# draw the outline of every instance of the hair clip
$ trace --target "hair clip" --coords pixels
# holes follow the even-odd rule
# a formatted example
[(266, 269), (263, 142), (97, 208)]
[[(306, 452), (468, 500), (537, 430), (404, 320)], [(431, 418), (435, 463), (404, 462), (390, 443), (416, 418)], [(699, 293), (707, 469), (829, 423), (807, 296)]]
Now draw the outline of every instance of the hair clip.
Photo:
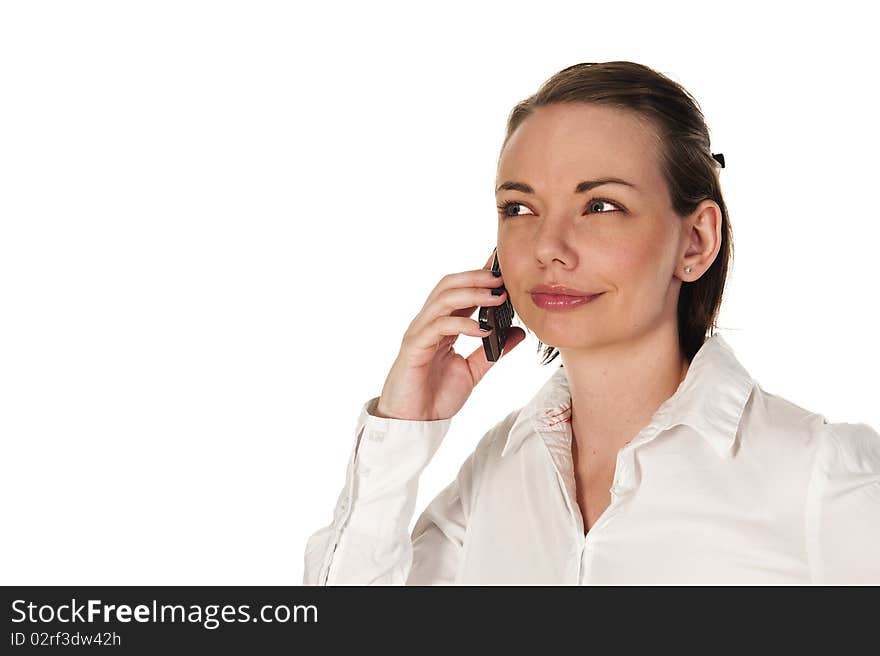
[(723, 168), (725, 167), (725, 163), (724, 156), (722, 153), (716, 153), (718, 154), (713, 153), (712, 156), (720, 165), (722, 169)]

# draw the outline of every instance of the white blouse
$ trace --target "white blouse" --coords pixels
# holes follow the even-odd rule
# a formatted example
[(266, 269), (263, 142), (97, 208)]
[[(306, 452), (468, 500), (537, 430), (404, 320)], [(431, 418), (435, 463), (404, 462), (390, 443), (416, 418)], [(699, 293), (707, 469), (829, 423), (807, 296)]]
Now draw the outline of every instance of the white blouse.
[(428, 584), (880, 584), (880, 434), (865, 423), (833, 423), (778, 396), (765, 392), (737, 360), (730, 345), (717, 333), (701, 345), (676, 393), (660, 406), (647, 426), (618, 452), (610, 503), (586, 535), (576, 497), (571, 444), (571, 402), (565, 369), (560, 366), (528, 404), (506, 416), (485, 434), (451, 483), (421, 513), (410, 535), (419, 478), (449, 429), (452, 420), (418, 421), (374, 417), (376, 396), (362, 407), (344, 486), (331, 523), (310, 536), (305, 548), (304, 585)]

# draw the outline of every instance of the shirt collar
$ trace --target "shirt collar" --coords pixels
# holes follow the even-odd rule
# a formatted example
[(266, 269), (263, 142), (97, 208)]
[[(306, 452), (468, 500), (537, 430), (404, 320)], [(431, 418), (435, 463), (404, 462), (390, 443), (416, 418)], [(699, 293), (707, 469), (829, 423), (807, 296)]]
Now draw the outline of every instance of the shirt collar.
[[(653, 435), (679, 424), (685, 424), (695, 429), (714, 449), (722, 459), (730, 456), (744, 408), (756, 383), (736, 357), (730, 345), (717, 333), (705, 340), (692, 360), (685, 377), (674, 394), (658, 408), (644, 433)], [(571, 404), (568, 381), (564, 367), (560, 366), (528, 404), (522, 408), (510, 430), (501, 457), (516, 449), (526, 438), (535, 433), (562, 432), (570, 430)]]

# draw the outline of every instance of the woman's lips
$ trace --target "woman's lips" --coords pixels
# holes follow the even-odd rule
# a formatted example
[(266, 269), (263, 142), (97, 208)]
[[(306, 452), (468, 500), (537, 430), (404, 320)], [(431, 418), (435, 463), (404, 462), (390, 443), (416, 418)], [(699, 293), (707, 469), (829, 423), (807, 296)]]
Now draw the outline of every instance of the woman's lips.
[(556, 294), (536, 293), (532, 293), (531, 296), (535, 305), (543, 309), (550, 311), (560, 311), (569, 310), (588, 303), (602, 295), (601, 293), (589, 296), (572, 296)]

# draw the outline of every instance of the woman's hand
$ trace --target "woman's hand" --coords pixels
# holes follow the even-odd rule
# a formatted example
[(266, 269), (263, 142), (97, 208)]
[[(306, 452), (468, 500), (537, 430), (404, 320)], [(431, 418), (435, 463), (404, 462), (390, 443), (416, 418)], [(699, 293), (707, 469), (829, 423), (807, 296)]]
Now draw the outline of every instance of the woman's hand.
[[(482, 342), (466, 359), (452, 348), (460, 333), (483, 338), (491, 333), (480, 330), (479, 321), (469, 318), (479, 306), (500, 306), (507, 298), (507, 292), (493, 297), (491, 290), (503, 284), (503, 279), (492, 274), (491, 267), (494, 257), (494, 251), (483, 268), (444, 276), (432, 291), (420, 312), (412, 321), (402, 339), (400, 351), (386, 379), (376, 410), (381, 417), (415, 420), (433, 420), (451, 418), (462, 408), (474, 388), (494, 363), (487, 360)], [(510, 326), (501, 358), (526, 338), (522, 328)]]

